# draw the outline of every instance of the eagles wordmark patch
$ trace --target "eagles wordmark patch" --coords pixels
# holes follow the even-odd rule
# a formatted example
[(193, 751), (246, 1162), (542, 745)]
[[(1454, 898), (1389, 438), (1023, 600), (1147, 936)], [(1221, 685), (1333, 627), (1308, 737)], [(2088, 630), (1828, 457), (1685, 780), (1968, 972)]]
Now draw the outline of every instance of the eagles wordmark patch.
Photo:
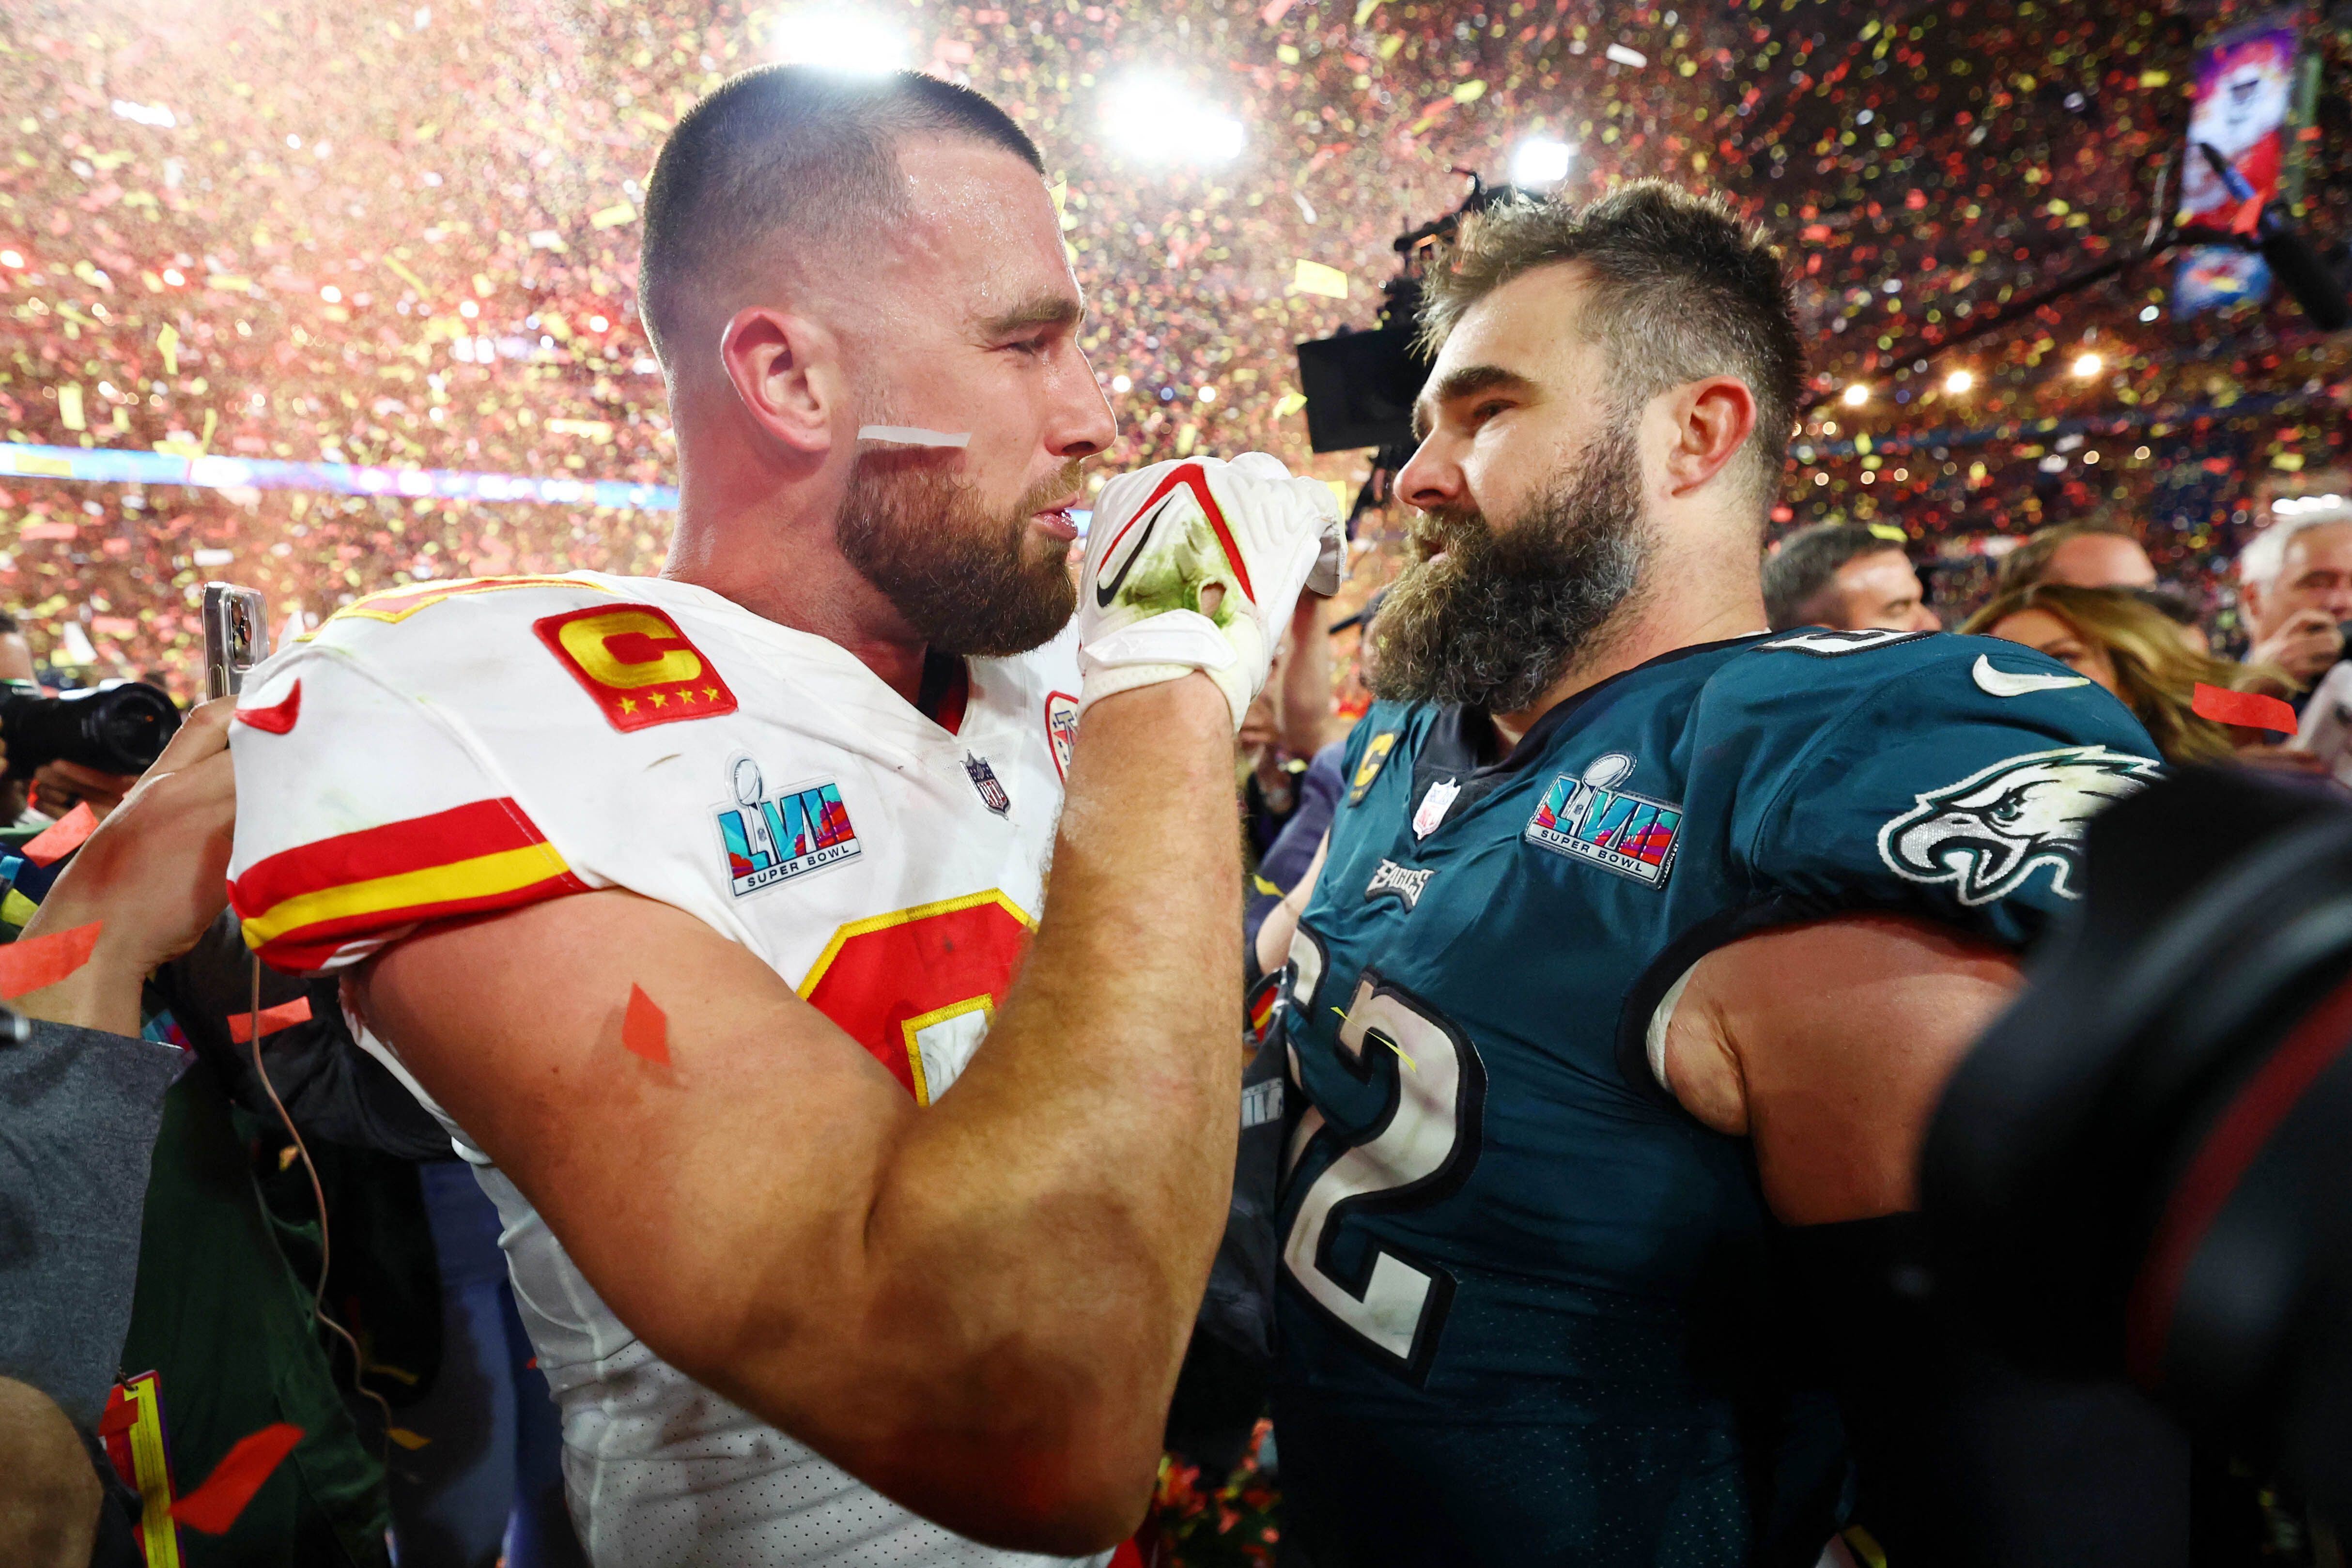
[(1963, 905), (1979, 906), (2015, 892), (2039, 867), (2050, 867), (2053, 891), (2070, 900), (2081, 896), (2074, 883), (2084, 825), (2103, 807), (2136, 792), (2161, 774), (2157, 761), (2093, 745), (2027, 754), (2005, 759), (1953, 784), (1916, 795), (1915, 808), (1884, 824), (1876, 841), (1883, 862), (1900, 877), (1922, 884), (1949, 884)]

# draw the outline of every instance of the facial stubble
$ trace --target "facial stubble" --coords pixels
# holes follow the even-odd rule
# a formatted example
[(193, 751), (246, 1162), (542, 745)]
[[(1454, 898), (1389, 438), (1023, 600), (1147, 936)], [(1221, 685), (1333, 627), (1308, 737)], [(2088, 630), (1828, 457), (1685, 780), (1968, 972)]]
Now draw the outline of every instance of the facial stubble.
[(943, 454), (883, 451), (863, 454), (836, 522), (836, 538), (845, 556), (935, 650), (968, 656), (1010, 656), (1038, 647), (1060, 632), (1075, 612), (1076, 591), (1062, 545), (1032, 526), (1034, 514), (1077, 489), (1076, 464), (1023, 496), (1010, 517), (985, 508)]

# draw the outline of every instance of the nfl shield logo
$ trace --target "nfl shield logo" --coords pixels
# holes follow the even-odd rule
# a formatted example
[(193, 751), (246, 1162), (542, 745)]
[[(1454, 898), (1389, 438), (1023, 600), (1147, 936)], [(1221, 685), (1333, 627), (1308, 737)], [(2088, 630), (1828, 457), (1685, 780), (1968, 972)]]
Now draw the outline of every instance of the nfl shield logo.
[(964, 761), (965, 768), (984, 804), (992, 811), (1001, 816), (1008, 814), (1011, 804), (1009, 797), (987, 760), (969, 752)]
[(1066, 780), (1078, 723), (1078, 699), (1071, 695), (1055, 691), (1048, 694), (1045, 708), (1045, 726), (1051, 751), (1059, 775)]
[(1461, 789), (1458, 781), (1449, 779), (1432, 785), (1424, 796), (1412, 819), (1412, 825), (1417, 838), (1425, 838), (1441, 825)]

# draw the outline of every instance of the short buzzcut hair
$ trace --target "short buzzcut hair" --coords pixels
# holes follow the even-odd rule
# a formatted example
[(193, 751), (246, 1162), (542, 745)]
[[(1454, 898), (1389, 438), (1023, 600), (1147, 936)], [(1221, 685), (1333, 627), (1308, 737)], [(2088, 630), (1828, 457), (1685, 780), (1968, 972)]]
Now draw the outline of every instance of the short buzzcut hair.
[(1621, 187), (1580, 209), (1554, 198), (1521, 198), (1494, 204), (1464, 225), (1459, 239), (1428, 269), (1422, 316), (1423, 342), (1433, 356), (1468, 310), (1486, 295), (1535, 267), (1571, 262), (1583, 264), (1594, 282), (1594, 299), (1585, 316), (1610, 353), (1616, 392), (1636, 406), (1674, 387), (1713, 375), (1733, 375), (1748, 387), (1756, 403), (1756, 423), (1745, 453), (1759, 509), (1777, 488), (1804, 388), (1805, 356), (1786, 272), (1762, 228), (1744, 223), (1720, 196), (1696, 194), (1661, 181), (1644, 179)]
[(1873, 532), (1867, 526), (1827, 521), (1794, 531), (1762, 563), (1762, 582), (1769, 626), (1776, 632), (1814, 622), (1822, 596), (1832, 587), (1836, 572), (1853, 559), (1881, 552), (1906, 553), (1903, 544)]
[(861, 264), (875, 235), (906, 212), (904, 182), (895, 146), (902, 137), (922, 134), (958, 136), (1002, 148), (1043, 175), (1045, 164), (1035, 142), (1000, 108), (979, 92), (916, 72), (858, 76), (800, 66), (775, 66), (739, 74), (703, 98), (674, 127), (656, 158), (646, 192), (638, 294), (640, 314), (656, 354), (667, 364), (667, 340), (680, 324), (687, 301), (715, 267), (785, 236), (803, 256), (830, 253), (845, 274)]

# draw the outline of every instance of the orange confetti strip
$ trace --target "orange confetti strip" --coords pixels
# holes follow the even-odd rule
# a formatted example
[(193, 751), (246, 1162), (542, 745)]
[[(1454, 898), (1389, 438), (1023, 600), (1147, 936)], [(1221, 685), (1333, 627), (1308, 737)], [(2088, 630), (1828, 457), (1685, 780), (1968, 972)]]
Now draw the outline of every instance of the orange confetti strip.
[(98, 825), (98, 821), (88, 802), (80, 802), (65, 816), (22, 846), (21, 854), (33, 864), (46, 867), (64, 858), (89, 839)]
[(623, 1025), (623, 1042), (629, 1051), (654, 1064), (667, 1066), (670, 1061), (667, 1036), (667, 1015), (640, 988), (633, 983)]
[(2258, 693), (2239, 692), (2198, 682), (2193, 690), (2192, 711), (2200, 716), (2224, 724), (2294, 734), (2299, 723), (2293, 706), (2281, 699)]
[[(313, 1017), (309, 996), (299, 996), (288, 1002), (262, 1009), (258, 1012), (259, 1033), (265, 1036), (310, 1019)], [(255, 1036), (255, 1014), (249, 1010), (242, 1010), (228, 1016), (230, 1036), (236, 1044), (248, 1043)]]
[(11, 999), (61, 981), (89, 962), (104, 923), (94, 922), (68, 930), (22, 939), (0, 948), (0, 997)]
[(173, 1520), (211, 1536), (226, 1532), (263, 1485), (305, 1435), (300, 1427), (277, 1422), (239, 1440), (221, 1460), (205, 1481), (174, 1504), (170, 1511)]

